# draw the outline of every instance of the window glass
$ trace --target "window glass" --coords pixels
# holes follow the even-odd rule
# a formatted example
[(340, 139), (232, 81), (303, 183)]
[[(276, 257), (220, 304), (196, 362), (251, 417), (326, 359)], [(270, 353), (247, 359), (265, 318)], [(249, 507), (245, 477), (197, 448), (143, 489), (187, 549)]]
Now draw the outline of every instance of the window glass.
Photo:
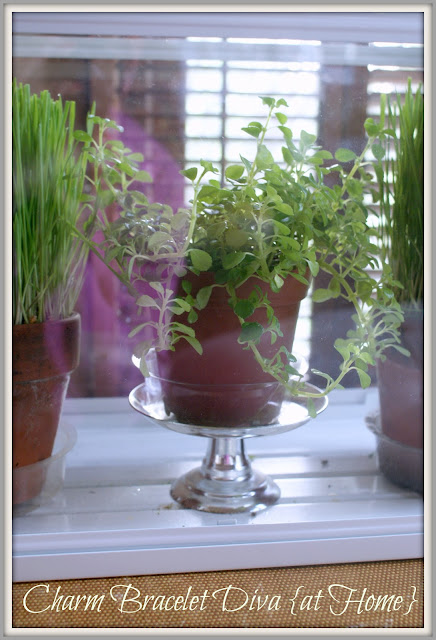
[[(398, 30), (398, 38), (389, 30), (389, 46), (382, 46), (381, 33), (376, 47), (368, 37), (363, 41), (350, 29), (346, 41), (344, 27), (338, 31), (336, 26), (346, 23), (351, 14), (341, 14), (325, 28), (326, 42), (307, 34), (307, 40), (285, 39), (281, 33), (275, 39), (265, 20), (265, 37), (261, 37), (263, 16), (250, 14), (250, 25), (257, 30), (256, 38), (246, 37), (244, 21), (240, 21), (240, 36), (236, 34), (238, 24), (232, 25), (232, 36), (219, 35), (201, 34), (201, 26), (191, 27), (186, 13), (183, 24), (160, 13), (178, 37), (149, 36), (136, 33), (126, 36), (124, 22), (108, 21), (110, 28), (104, 33), (107, 14), (100, 14), (100, 23), (85, 14), (75, 14), (74, 26), (67, 34), (67, 14), (62, 14), (63, 31), (56, 32), (55, 14), (37, 15), (37, 21), (24, 11), (14, 25), (13, 72), (19, 81), (30, 84), (33, 91), (50, 90), (52, 94), (76, 101), (78, 125), (83, 127), (88, 109), (96, 101), (98, 114), (113, 118), (124, 128), (121, 138), (132, 150), (144, 154), (144, 168), (151, 173), (154, 183), (147, 188), (148, 197), (176, 208), (188, 204), (193, 190), (179, 172), (205, 159), (225, 166), (253, 153), (255, 142), (240, 130), (253, 118), (262, 122), (266, 112), (258, 95), (284, 96), (289, 105), (289, 126), (298, 140), (302, 130), (317, 135), (324, 147), (333, 151), (340, 146), (347, 146), (357, 151), (363, 147), (363, 120), (378, 113), (381, 92), (405, 91), (408, 77), (412, 77), (415, 86), (423, 79), (421, 35), (411, 21), (410, 38), (406, 27)], [(131, 362), (132, 339), (127, 338), (136, 314), (128, 293), (91, 257), (80, 303), (83, 333), (81, 365), (73, 377), (69, 394), (81, 396), (125, 395), (142, 378)], [(317, 312), (309, 297), (302, 303), (296, 338), (296, 350), (308, 359), (313, 358), (314, 320)], [(281, 144), (272, 130), (270, 148), (276, 159), (281, 160)], [(299, 14), (311, 29), (315, 14)], [(101, 25), (101, 34), (91, 32), (94, 24)], [(158, 14), (152, 18), (158, 24)]]

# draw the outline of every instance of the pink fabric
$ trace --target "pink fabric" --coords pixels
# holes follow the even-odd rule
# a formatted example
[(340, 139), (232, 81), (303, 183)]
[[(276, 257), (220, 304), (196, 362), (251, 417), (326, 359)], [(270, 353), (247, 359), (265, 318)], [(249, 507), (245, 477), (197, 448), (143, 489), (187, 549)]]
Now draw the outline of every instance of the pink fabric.
[[(144, 336), (129, 339), (128, 335), (138, 318), (136, 305), (124, 286), (119, 281), (95, 255), (90, 255), (83, 289), (79, 300), (78, 309), (82, 317), (81, 363), (71, 380), (69, 396), (123, 396), (144, 379), (131, 362), (133, 345)], [(146, 134), (137, 121), (120, 112), (114, 112), (109, 116), (125, 129), (122, 133), (114, 132), (113, 138), (121, 139), (125, 146), (144, 155), (144, 161), (140, 166), (151, 174), (154, 183), (140, 186), (151, 202), (161, 202), (169, 205), (175, 210), (183, 205), (184, 189), (184, 180), (179, 172), (181, 168), (161, 143)]]

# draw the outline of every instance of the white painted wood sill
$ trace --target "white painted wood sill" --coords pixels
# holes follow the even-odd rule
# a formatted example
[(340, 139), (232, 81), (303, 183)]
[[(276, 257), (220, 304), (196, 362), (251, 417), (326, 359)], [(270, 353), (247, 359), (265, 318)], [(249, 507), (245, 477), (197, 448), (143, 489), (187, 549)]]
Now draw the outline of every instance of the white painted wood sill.
[(179, 508), (170, 498), (169, 489), (171, 482), (184, 472), (198, 465), (206, 449), (206, 439), (175, 433), (153, 423), (131, 409), (126, 399), (67, 399), (63, 419), (76, 427), (78, 438), (75, 448), (68, 454), (64, 487), (50, 503), (13, 520), (13, 580), (20, 581), (104, 577), (322, 564), (416, 558), (423, 556), (423, 501), (420, 495), (394, 487), (378, 471), (374, 437), (365, 424), (365, 417), (377, 401), (377, 391), (345, 390), (331, 395), (329, 407), (317, 419), (296, 430), (284, 434), (246, 440), (246, 450), (256, 467), (272, 476), (281, 488), (282, 495), (278, 504), (256, 515), (216, 515)]

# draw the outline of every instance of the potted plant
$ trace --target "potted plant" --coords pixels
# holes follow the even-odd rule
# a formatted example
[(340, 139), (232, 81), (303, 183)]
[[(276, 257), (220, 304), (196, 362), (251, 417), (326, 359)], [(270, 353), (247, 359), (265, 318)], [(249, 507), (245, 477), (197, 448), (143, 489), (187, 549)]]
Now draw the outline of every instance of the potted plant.
[(381, 118), (385, 117), (386, 110), (387, 127), (380, 141), (382, 151), (374, 164), (378, 186), (375, 199), (380, 205), (381, 258), (390, 268), (395, 282), (392, 291), (404, 314), (404, 321), (400, 328), (401, 342), (393, 349), (380, 356), (377, 361), (377, 369), (380, 403), (381, 438), (379, 442), (379, 457), (381, 470), (397, 484), (423, 492), (423, 352), (424, 238), (424, 102), (421, 84), (414, 93), (409, 79), (404, 99), (398, 94), (393, 98), (383, 96), (381, 102)]
[[(266, 112), (265, 122), (251, 122), (242, 130), (257, 140), (254, 157), (226, 167), (223, 176), (208, 160), (181, 172), (193, 186), (193, 197), (189, 207), (175, 211), (165, 204), (150, 203), (140, 189), (140, 181), (150, 177), (136, 168), (137, 157), (119, 141), (107, 140), (108, 130), (116, 125), (102, 118), (91, 118), (99, 131), (95, 139), (89, 138), (91, 161), (96, 165), (92, 182), (97, 197), (89, 203), (88, 222), (103, 232), (103, 242), (88, 244), (131, 291), (140, 310), (149, 312), (130, 333), (139, 339), (135, 353), (146, 377), (150, 350), (156, 354), (159, 378), (163, 381), (166, 406), (180, 421), (225, 426), (266, 423), (275, 419), (283, 390), (306, 397), (310, 413), (314, 414), (313, 392), (306, 389), (292, 353), (292, 344), (299, 304), (320, 269), (332, 276), (328, 289), (316, 289), (314, 301), (343, 297), (354, 305), (356, 329), (334, 344), (344, 360), (336, 378), (316, 371), (324, 383), (320, 395), (330, 394), (350, 371), (357, 371), (363, 388), (370, 384), (368, 368), (385, 349), (399, 341), (397, 329), (403, 317), (398, 304), (390, 294), (390, 276), (386, 272), (378, 282), (368, 268), (375, 267), (377, 247), (373, 243), (364, 198), (371, 181), (365, 158), (369, 149), (376, 146), (380, 127), (370, 119), (365, 124), (369, 139), (360, 156), (342, 147), (333, 155), (317, 146), (315, 136), (303, 131), (299, 141), (295, 142), (284, 111), (286, 100), (262, 97)], [(283, 140), (282, 157), (278, 162), (267, 148), (266, 139), (271, 127), (277, 127)], [(120, 217), (111, 223), (105, 213), (105, 207), (114, 204), (118, 205)], [(338, 178), (336, 186), (326, 186), (325, 177), (334, 171)], [(351, 169), (345, 172), (344, 165), (351, 162)]]
[[(71, 231), (78, 225), (86, 170), (86, 147), (74, 138), (75, 106), (73, 102), (63, 103), (60, 96), (54, 101), (47, 90), (31, 95), (30, 86), (19, 84), (14, 78), (12, 103), (13, 199), (12, 353), (13, 357), (13, 504), (25, 503), (39, 494), (44, 478), (40, 472), (20, 475), (16, 470), (50, 458), (70, 375), (79, 362), (80, 316), (73, 311), (81, 286), (87, 249)], [(27, 484), (20, 484), (23, 477), (27, 478)]]

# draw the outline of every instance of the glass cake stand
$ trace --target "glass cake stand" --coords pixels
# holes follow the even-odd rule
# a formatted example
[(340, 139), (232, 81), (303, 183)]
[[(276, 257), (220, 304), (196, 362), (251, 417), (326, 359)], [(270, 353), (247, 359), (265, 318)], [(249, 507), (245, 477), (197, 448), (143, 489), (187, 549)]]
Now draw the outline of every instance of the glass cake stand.
[[(310, 420), (306, 399), (285, 394), (279, 413), (273, 423), (265, 425), (234, 427), (204, 426), (197, 424), (185, 424), (177, 420), (173, 414), (168, 414), (165, 407), (164, 396), (159, 378), (152, 375), (130, 392), (128, 401), (136, 411), (171, 430), (181, 433), (209, 438), (208, 449), (200, 467), (195, 468), (173, 482), (170, 493), (173, 499), (186, 508), (215, 513), (257, 512), (276, 503), (280, 496), (280, 489), (269, 476), (253, 469), (245, 451), (245, 439), (255, 437), (272, 435), (286, 432), (302, 426)], [(328, 403), (327, 398), (321, 397), (314, 399), (316, 414), (322, 413)], [(305, 382), (305, 389), (310, 392), (320, 393), (319, 388)]]

